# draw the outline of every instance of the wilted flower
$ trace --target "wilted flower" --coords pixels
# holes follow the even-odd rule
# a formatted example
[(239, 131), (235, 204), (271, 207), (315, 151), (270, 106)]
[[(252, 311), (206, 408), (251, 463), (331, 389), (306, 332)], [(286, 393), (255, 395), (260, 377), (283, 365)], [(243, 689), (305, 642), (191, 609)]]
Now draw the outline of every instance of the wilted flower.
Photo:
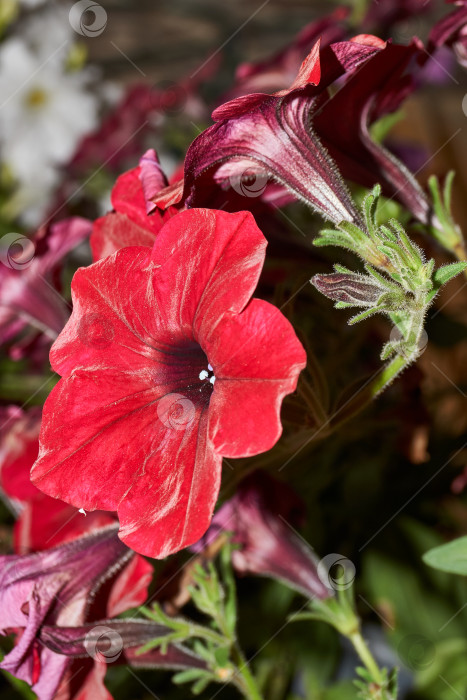
[(239, 573), (265, 576), (281, 580), (291, 587), (308, 597), (322, 599), (329, 598), (332, 592), (323, 582), (318, 574), (319, 560), (310, 546), (301, 538), (292, 525), (301, 509), (301, 502), (295, 493), (286, 485), (275, 480), (261, 472), (256, 472), (243, 480), (235, 496), (225, 503), (214, 516), (212, 524), (205, 536), (192, 549), (199, 552), (223, 531), (231, 531), (233, 535), (233, 543), (239, 547), (232, 550), (232, 563)]

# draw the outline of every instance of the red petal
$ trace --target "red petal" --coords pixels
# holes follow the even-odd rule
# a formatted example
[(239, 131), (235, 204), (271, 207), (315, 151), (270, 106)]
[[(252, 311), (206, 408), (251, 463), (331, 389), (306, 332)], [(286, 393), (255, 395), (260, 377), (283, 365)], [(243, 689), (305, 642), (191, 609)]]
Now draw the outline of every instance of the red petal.
[[(219, 488), (221, 459), (208, 439), (208, 406), (211, 384), (197, 385), (199, 371), (208, 363), (202, 349), (221, 335), (235, 347), (245, 339), (237, 354), (242, 359), (244, 349), (264, 355), (263, 319), (289, 355), (286, 360), (282, 350), (271, 351), (267, 364), (266, 379), (279, 378), (275, 391), (274, 427), (266, 439), (257, 441), (253, 448), (242, 442), (246, 455), (277, 439), (279, 398), (292, 389), (305, 355), (290, 326), (278, 311), (261, 301), (250, 305), (239, 321), (232, 320), (247, 305), (261, 271), (266, 243), (251, 214), (244, 212), (235, 214), (195, 209), (183, 212), (169, 221), (157, 237), (151, 256), (146, 248), (124, 248), (110, 257), (76, 273), (72, 287), (74, 307), (70, 320), (51, 351), (52, 366), (64, 376), (45, 403), (40, 454), (31, 475), (43, 491), (91, 511), (97, 508), (119, 511), (122, 539), (137, 551), (160, 558), (195, 542), (208, 528)], [(219, 365), (229, 367), (228, 346), (216, 349)], [(246, 360), (239, 359), (240, 366), (246, 368)], [(237, 377), (232, 369), (225, 376)], [(256, 334), (252, 342), (251, 326)]]
[(129, 562), (118, 576), (112, 588), (107, 605), (107, 617), (114, 617), (127, 610), (141, 605), (146, 601), (148, 593), (148, 587), (152, 579), (154, 571), (152, 566), (142, 557), (135, 555)]
[(210, 402), (209, 433), (216, 451), (228, 457), (251, 456), (270, 449), (277, 441), (281, 434), (280, 408), (284, 396), (295, 391), (299, 373), (306, 366), (306, 354), (291, 325), (276, 307), (266, 302), (254, 299), (240, 315), (225, 319), (218, 325), (215, 337), (208, 347), (208, 353), (216, 378), (215, 388)]
[(233, 214), (205, 209), (190, 209), (171, 219), (157, 238), (152, 255), (153, 264), (161, 265), (157, 280), (157, 294), (161, 301), (161, 306), (169, 307), (168, 316), (180, 323), (182, 327), (192, 328), (196, 337), (207, 337), (207, 332), (215, 333), (216, 323), (225, 312), (240, 312), (249, 301), (257, 283), (265, 257), (266, 240), (249, 212), (241, 212)]
[(161, 216), (157, 213), (152, 216), (153, 222), (152, 229), (142, 227), (123, 214), (115, 212), (107, 215), (96, 220), (94, 224), (90, 241), (91, 248), (94, 262), (100, 260), (112, 254), (123, 247), (134, 246), (147, 246), (152, 247), (154, 243), (156, 233), (154, 224), (157, 222), (160, 231), (164, 223)]
[(164, 399), (160, 386), (147, 387), (148, 375), (142, 377), (139, 393), (133, 377), (107, 372), (77, 372), (57, 385), (46, 402), (41, 438), (44, 448), (32, 471), (33, 481), (45, 492), (88, 510), (100, 509), (118, 511), (122, 526), (121, 538), (135, 550), (152, 557), (163, 557), (196, 541), (208, 527), (219, 489), (221, 458), (215, 455), (206, 441), (206, 419), (201, 417), (202, 409), (186, 398), (190, 405), (185, 422), (171, 424), (166, 409), (160, 410)]
[(306, 58), (301, 65), (298, 74), (290, 88), (274, 93), (277, 96), (284, 96), (295, 90), (305, 87), (310, 84), (315, 86), (319, 84), (321, 78), (320, 55), (320, 39), (315, 44)]

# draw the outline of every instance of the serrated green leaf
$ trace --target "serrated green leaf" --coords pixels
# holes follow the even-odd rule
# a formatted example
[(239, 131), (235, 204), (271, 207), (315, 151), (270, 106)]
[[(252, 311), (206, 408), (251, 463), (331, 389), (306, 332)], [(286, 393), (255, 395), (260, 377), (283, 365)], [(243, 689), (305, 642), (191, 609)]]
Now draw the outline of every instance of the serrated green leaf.
[(425, 553), (422, 558), (425, 563), (434, 568), (451, 573), (462, 575), (467, 575), (467, 536), (463, 536), (452, 541), (434, 548)]

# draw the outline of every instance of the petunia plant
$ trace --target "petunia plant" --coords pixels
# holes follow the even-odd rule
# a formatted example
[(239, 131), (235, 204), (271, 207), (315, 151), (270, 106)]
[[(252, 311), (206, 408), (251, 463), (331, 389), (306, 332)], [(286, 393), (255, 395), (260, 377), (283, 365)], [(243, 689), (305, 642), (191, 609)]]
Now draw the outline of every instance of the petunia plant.
[[(414, 35), (401, 42), (401, 23), (423, 14), (429, 23), (433, 2), (379, 0), (341, 9), (306, 25), (291, 44), (265, 61), (242, 63), (228, 86), (204, 84), (217, 68), (199, 69), (190, 80), (163, 86), (134, 85), (98, 124), (64, 163), (53, 161), (54, 195), (39, 203), (47, 218), (33, 231), (11, 232), (11, 221), (29, 222), (28, 210), (5, 220), (3, 170), (0, 181), (0, 669), (22, 694), (44, 700), (123, 700), (131, 697), (241, 696), (249, 700), (400, 700), (414, 696), (442, 700), (467, 693), (465, 590), (450, 588), (445, 572), (464, 572), (462, 530), (467, 522), (465, 450), (464, 286), (444, 287), (467, 270), (466, 247), (454, 195), (454, 172), (423, 172), (435, 155), (409, 145), (396, 129), (406, 98), (454, 76), (466, 66), (467, 0), (433, 24), (426, 41)], [(19, 156), (28, 181), (41, 184), (45, 170), (35, 167), (35, 151), (5, 131), (0, 142)], [(16, 96), (11, 73), (5, 80), (4, 107), (27, 91), (28, 110), (52, 106), (31, 104), (27, 79)], [(70, 16), (86, 5), (82, 19), (100, 12), (105, 32), (107, 13), (98, 3), (77, 2)], [(435, 662), (418, 659), (416, 637), (429, 649), (432, 634)], [(18, 5), (21, 18), (41, 16), (40, 2)], [(63, 114), (43, 126), (60, 141)], [(5, 50), (14, 65), (10, 34), (0, 43), (0, 71)], [(350, 315), (346, 329), (327, 301)], [(9, 131), (15, 135), (18, 125), (5, 111)], [(27, 42), (40, 47), (26, 21)], [(56, 63), (45, 61), (49, 82)], [(105, 187), (110, 212), (100, 199)]]
[(371, 194), (367, 195), (363, 202), (364, 229), (349, 222), (342, 222), (337, 229), (323, 229), (313, 243), (318, 246), (334, 245), (345, 248), (360, 257), (364, 261), (365, 274), (352, 271), (341, 265), (335, 265), (335, 273), (314, 276), (311, 281), (318, 290), (336, 302), (336, 308), (359, 308), (364, 310), (351, 318), (349, 323), (356, 323), (377, 313), (386, 314), (395, 325), (391, 339), (384, 346), (381, 353), (381, 360), (391, 359), (372, 386), (374, 396), (383, 389), (408, 365), (416, 360), (424, 348), (424, 324), (426, 315), (441, 287), (450, 280), (467, 268), (467, 263), (462, 261), (445, 265), (436, 269), (434, 259), (426, 260), (423, 252), (419, 246), (412, 242), (400, 223), (392, 218), (387, 225), (377, 225), (376, 210), (381, 190), (376, 185)]

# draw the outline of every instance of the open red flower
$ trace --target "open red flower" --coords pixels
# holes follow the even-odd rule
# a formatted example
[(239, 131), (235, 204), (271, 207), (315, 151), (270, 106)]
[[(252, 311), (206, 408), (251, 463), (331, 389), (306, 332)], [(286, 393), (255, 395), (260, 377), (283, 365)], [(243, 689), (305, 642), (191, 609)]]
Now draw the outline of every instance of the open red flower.
[[(85, 509), (117, 510), (121, 521), (120, 537), (135, 550), (153, 557), (163, 557), (197, 541), (209, 526), (219, 489), (222, 457), (247, 457), (270, 449), (281, 435), (280, 406), (284, 395), (293, 392), (307, 357), (291, 326), (277, 308), (267, 302), (251, 298), (264, 262), (266, 241), (249, 212), (232, 213), (192, 208), (170, 219), (157, 236), (152, 252), (145, 247), (129, 247), (76, 273), (72, 286), (74, 306), (73, 315), (51, 350), (52, 367), (63, 377), (46, 401), (41, 432), (39, 457), (32, 470), (32, 480), (42, 491)], [(97, 337), (92, 332), (96, 319), (107, 332)]]
[(162, 189), (168, 185), (167, 180), (161, 168), (155, 151), (151, 148), (143, 155), (138, 166), (120, 175), (111, 193), (111, 200), (113, 211), (98, 219), (94, 222), (90, 242), (94, 261), (99, 260), (126, 246), (132, 246), (143, 245), (152, 247), (155, 237), (167, 220), (177, 213), (177, 209), (173, 207), (167, 208), (164, 212), (157, 210), (151, 216), (147, 215), (155, 209), (155, 205), (149, 202), (149, 196), (153, 197)]

